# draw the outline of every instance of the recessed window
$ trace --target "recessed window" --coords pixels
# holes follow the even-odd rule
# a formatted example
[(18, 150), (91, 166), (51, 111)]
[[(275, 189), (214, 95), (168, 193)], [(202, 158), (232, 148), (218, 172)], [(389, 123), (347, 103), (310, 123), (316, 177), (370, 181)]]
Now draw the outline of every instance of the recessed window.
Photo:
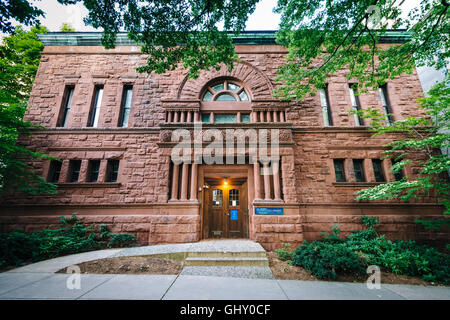
[(324, 126), (332, 126), (332, 122), (331, 111), (329, 103), (328, 92), (328, 85), (324, 88), (319, 90), (320, 99), (324, 124)]
[(372, 161), (374, 172), (376, 182), (385, 182), (385, 176), (383, 171), (382, 160), (380, 159), (372, 159)]
[(69, 171), (68, 178), (68, 182), (77, 182), (79, 178), (79, 176), (81, 165), (81, 160), (70, 160), (69, 165)]
[(219, 83), (209, 86), (205, 91), (201, 100), (207, 102), (212, 101), (249, 101), (249, 97), (243, 86), (235, 82), (227, 80), (224, 80)]
[(133, 87), (130, 85), (125, 85), (123, 89), (123, 94), (122, 98), (121, 111), (119, 122), (119, 126), (122, 127), (127, 127), (130, 113), (131, 104)]
[(389, 100), (387, 92), (387, 85), (385, 84), (381, 86), (380, 86), (378, 90), (379, 90), (380, 97), (382, 104), (386, 117), (386, 121), (389, 125), (393, 123), (394, 121), (393, 116), (392, 118), (390, 107)]
[(107, 167), (106, 178), (106, 182), (115, 182), (117, 181), (119, 165), (119, 160), (108, 160)]
[(355, 159), (354, 158), (353, 163), (355, 178), (356, 182), (364, 182), (365, 180), (364, 170), (363, 165), (363, 160), (361, 159)]
[(333, 162), (334, 162), (334, 166), (336, 179), (337, 182), (345, 182), (346, 180), (345, 172), (344, 167), (344, 160), (342, 159), (334, 159)]
[(66, 127), (69, 114), (71, 107), (72, 100), (74, 91), (74, 86), (67, 86), (65, 89), (63, 97), (63, 102), (59, 118), (57, 123), (57, 127)]
[(91, 160), (89, 161), (88, 170), (88, 182), (97, 182), (99, 174), (100, 164), (100, 160)]
[(215, 114), (214, 117), (214, 123), (236, 123), (237, 121), (237, 115), (235, 114)]
[(94, 90), (94, 97), (93, 101), (89, 118), (88, 127), (97, 127), (100, 113), (100, 109), (102, 100), (103, 92), (103, 86), (96, 86)]
[[(359, 97), (355, 94), (355, 90), (352, 88), (356, 85), (352, 84), (349, 84), (349, 91), (352, 107), (353, 109), (357, 111), (361, 110), (359, 99)], [(355, 124), (358, 126), (363, 126), (364, 124), (363, 119), (357, 114), (354, 115), (355, 120)]]
[(48, 175), (48, 182), (55, 183), (57, 183), (59, 180), (61, 169), (62, 164), (61, 161), (52, 160), (50, 163), (50, 165)]
[(248, 123), (250, 122), (250, 114), (241, 114), (241, 122)]
[[(397, 172), (393, 172), (394, 176), (396, 181), (401, 181), (404, 176), (403, 172), (403, 168), (402, 168)], [(392, 159), (392, 163), (395, 164), (401, 161), (401, 160)]]
[(210, 121), (210, 114), (208, 113), (203, 114), (201, 116), (202, 118), (202, 122), (205, 123), (209, 123)]

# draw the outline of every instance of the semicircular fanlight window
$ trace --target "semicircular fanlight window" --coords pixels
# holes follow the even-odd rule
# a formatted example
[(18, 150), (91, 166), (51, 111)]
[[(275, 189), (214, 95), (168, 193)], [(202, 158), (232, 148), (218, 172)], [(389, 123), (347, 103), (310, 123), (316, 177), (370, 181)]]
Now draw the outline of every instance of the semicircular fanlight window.
[(202, 100), (207, 102), (212, 101), (250, 101), (249, 97), (244, 87), (232, 81), (225, 80), (221, 82), (210, 86), (206, 89), (203, 95)]

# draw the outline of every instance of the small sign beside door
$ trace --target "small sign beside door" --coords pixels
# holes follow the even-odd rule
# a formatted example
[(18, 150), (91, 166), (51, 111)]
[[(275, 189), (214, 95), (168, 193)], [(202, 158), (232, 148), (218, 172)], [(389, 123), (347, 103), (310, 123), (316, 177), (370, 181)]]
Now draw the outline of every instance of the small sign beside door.
[(233, 209), (231, 210), (230, 211), (230, 219), (233, 220), (238, 220), (238, 211), (237, 209)]
[(258, 215), (283, 215), (283, 208), (264, 207), (256, 207), (255, 210), (255, 214)]

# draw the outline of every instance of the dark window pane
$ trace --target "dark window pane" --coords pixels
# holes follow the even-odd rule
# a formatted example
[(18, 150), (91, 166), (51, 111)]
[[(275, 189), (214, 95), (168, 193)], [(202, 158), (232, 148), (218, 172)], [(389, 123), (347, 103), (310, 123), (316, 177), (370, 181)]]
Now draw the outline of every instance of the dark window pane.
[(107, 169), (107, 177), (106, 182), (115, 182), (117, 181), (119, 165), (119, 160), (108, 160)]
[[(352, 84), (349, 85), (349, 90), (352, 107), (353, 109), (358, 111), (361, 110), (359, 99), (359, 96), (357, 96), (354, 89), (353, 90), (354, 85)], [(364, 124), (363, 119), (357, 114), (354, 115), (356, 125), (359, 126), (363, 126)]]
[(202, 114), (202, 122), (207, 123), (211, 122), (210, 121), (210, 114)]
[(215, 206), (222, 206), (223, 196), (222, 190), (218, 189), (214, 189), (212, 195), (212, 205)]
[(125, 85), (124, 88), (122, 100), (122, 104), (120, 120), (119, 125), (121, 127), (127, 127), (129, 118), (130, 110), (131, 106), (132, 94), (133, 87), (129, 85)]
[(73, 96), (74, 88), (73, 86), (66, 87), (63, 101), (64, 99), (63, 105), (60, 116), (57, 126), (60, 127), (66, 127), (67, 123), (68, 117), (70, 110)]
[(59, 180), (62, 163), (60, 161), (56, 161), (52, 160), (50, 163), (50, 165), (48, 177), (48, 181), (53, 183), (57, 183)]
[(215, 92), (219, 92), (224, 90), (224, 83), (219, 83), (221, 84), (218, 84), (212, 87), (212, 88)]
[(239, 96), (242, 102), (243, 101), (249, 101), (249, 99), (247, 93), (243, 90), (239, 95)]
[(345, 182), (346, 180), (344, 168), (344, 160), (342, 159), (334, 159), (334, 165), (336, 180), (338, 182)]
[(88, 178), (88, 182), (97, 182), (99, 173), (100, 164), (100, 160), (91, 160), (89, 163)]
[(328, 85), (324, 88), (319, 90), (320, 99), (322, 111), (322, 114), (325, 126), (332, 126), (332, 119), (331, 112), (328, 95)]
[(380, 96), (383, 108), (385, 112), (386, 116), (386, 120), (388, 124), (392, 124), (394, 121), (394, 120), (391, 114), (390, 105), (387, 90), (387, 85), (385, 84), (381, 86), (380, 85), (379, 90)]
[(236, 98), (232, 95), (227, 93), (223, 93), (223, 94), (218, 95), (216, 99), (216, 101), (236, 101)]
[(203, 101), (211, 101), (211, 100), (213, 96), (213, 94), (209, 91), (207, 90), (204, 95), (203, 97)]
[[(403, 168), (397, 172), (394, 172), (393, 171), (394, 175), (396, 181), (400, 181), (404, 176), (403, 172)], [(393, 159), (392, 160), (393, 164), (395, 164), (401, 161)]]
[(80, 169), (81, 165), (81, 160), (70, 160), (69, 165), (69, 177), (68, 175), (69, 182), (77, 182), (79, 178)]
[(354, 159), (353, 162), (355, 176), (356, 182), (364, 182), (365, 180), (365, 178), (363, 166), (363, 160), (359, 159)]
[(250, 122), (250, 114), (241, 114), (241, 122), (245, 122), (246, 123)]
[(378, 159), (372, 159), (372, 161), (374, 172), (376, 182), (384, 182), (385, 180), (385, 178), (382, 165), (382, 160)]
[(100, 113), (100, 108), (102, 100), (103, 92), (103, 87), (99, 86), (95, 87), (94, 98), (93, 103), (91, 109), (89, 121), (88, 126), (91, 127), (97, 127)]
[(217, 123), (236, 123), (237, 121), (237, 115), (235, 114), (215, 114), (214, 117), (214, 122)]
[(239, 190), (235, 189), (231, 189), (229, 192), (229, 206), (238, 206), (239, 204)]
[(228, 90), (235, 92), (237, 92), (240, 88), (240, 86), (236, 84), (229, 82), (228, 83)]

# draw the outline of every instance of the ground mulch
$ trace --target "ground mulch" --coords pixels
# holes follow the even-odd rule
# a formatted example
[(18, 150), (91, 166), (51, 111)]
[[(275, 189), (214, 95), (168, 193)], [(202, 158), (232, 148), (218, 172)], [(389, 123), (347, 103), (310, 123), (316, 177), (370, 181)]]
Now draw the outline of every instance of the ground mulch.
[[(280, 260), (275, 252), (266, 252), (269, 259), (269, 265), (275, 278), (281, 280), (292, 280), (315, 281), (325, 281), (317, 278), (301, 267), (295, 266), (291, 266), (285, 261)], [(414, 277), (402, 275), (398, 275), (383, 271), (381, 273), (381, 284), (397, 284), (420, 285), (430, 286), (435, 284), (425, 281), (419, 277)], [(358, 283), (365, 283), (369, 276), (353, 275), (341, 275), (343, 276), (338, 276), (336, 280), (324, 280), (327, 281), (351, 282)]]
[[(151, 257), (115, 257), (113, 258), (108, 258), (90, 261), (78, 264), (76, 265), (81, 268), (81, 273), (100, 274), (154, 274), (177, 275), (182, 271), (184, 262), (165, 258)], [(60, 273), (66, 273), (66, 268), (65, 268), (57, 272)]]

